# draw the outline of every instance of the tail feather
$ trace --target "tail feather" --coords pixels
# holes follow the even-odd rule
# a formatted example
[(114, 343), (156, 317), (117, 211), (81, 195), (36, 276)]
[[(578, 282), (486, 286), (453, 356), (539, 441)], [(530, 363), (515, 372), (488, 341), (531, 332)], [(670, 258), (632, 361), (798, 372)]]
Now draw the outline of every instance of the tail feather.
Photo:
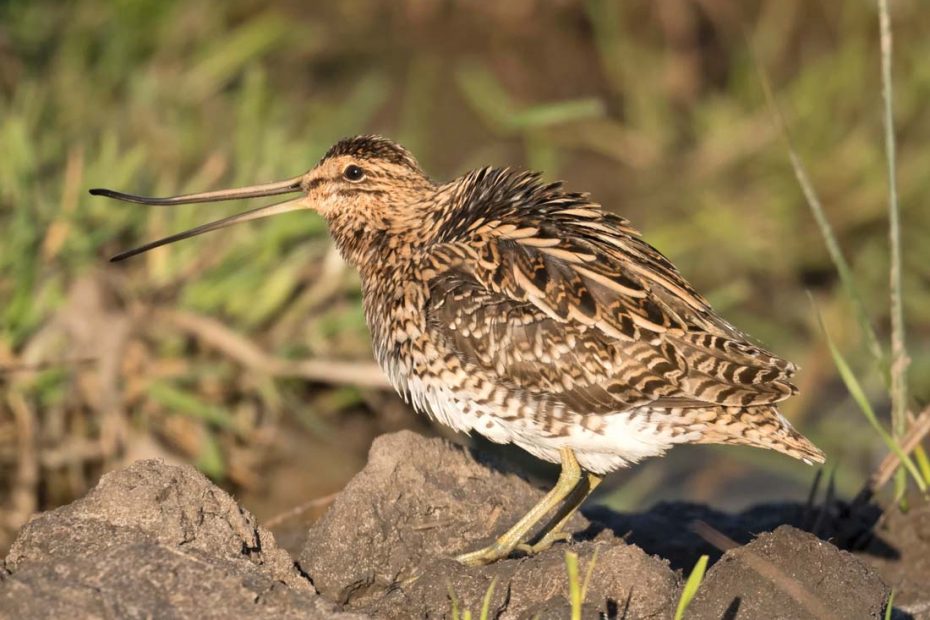
[(824, 453), (805, 437), (793, 428), (774, 406), (758, 406), (756, 407), (721, 407), (703, 411), (703, 428), (694, 428), (700, 431), (702, 437), (695, 443), (709, 443), (746, 445), (774, 450), (803, 461), (808, 464), (821, 463), (826, 459)]

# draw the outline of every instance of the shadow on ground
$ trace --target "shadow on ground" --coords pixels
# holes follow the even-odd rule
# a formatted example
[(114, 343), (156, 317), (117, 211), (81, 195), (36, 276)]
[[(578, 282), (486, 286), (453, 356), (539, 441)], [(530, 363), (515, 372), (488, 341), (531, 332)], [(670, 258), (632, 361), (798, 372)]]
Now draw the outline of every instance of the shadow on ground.
[[(733, 516), (693, 504), (667, 503), (641, 514), (623, 515), (596, 508), (572, 521), (578, 542), (557, 546), (535, 557), (516, 557), (482, 568), (463, 567), (450, 557), (489, 541), (539, 499), (541, 492), (497, 463), (441, 440), (404, 432), (381, 437), (372, 447), (367, 467), (354, 478), (308, 535), (296, 562), (251, 515), (194, 469), (145, 460), (105, 476), (88, 497), (37, 517), (22, 529), (6, 560), (0, 586), (0, 613), (12, 617), (243, 617), (258, 618), (451, 617), (453, 596), (461, 609), (477, 612), (489, 589), (492, 618), (568, 618), (569, 594), (564, 551), (577, 552), (583, 572), (595, 561), (584, 607), (585, 617), (668, 618), (675, 612), (683, 577), (702, 552), (717, 558), (689, 609), (689, 618), (880, 618), (892, 584), (896, 587), (896, 617), (927, 617), (927, 596), (922, 585), (930, 579), (930, 513), (926, 506), (886, 519), (879, 536), (862, 536), (863, 527), (879, 515), (874, 508), (852, 516), (840, 503), (822, 514), (795, 504), (763, 504)], [(853, 555), (822, 539), (841, 536), (865, 549)], [(739, 544), (723, 553), (706, 539), (725, 547), (729, 538)], [(692, 524), (704, 522), (700, 536)]]

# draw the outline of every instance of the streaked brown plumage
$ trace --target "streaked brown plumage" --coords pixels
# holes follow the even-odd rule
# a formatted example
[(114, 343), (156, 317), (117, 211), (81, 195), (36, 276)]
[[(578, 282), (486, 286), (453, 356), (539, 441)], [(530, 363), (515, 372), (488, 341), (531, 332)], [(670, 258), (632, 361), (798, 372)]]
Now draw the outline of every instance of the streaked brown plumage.
[[(339, 252), (359, 269), (375, 355), (397, 390), (418, 409), (458, 430), (481, 433), (493, 441), (517, 444), (541, 458), (564, 465), (559, 484), (537, 509), (488, 548), (460, 557), (468, 563), (483, 563), (508, 555), (516, 546), (535, 552), (557, 540), (564, 518), (534, 546), (521, 545), (529, 529), (547, 511), (565, 499), (562, 513), (567, 518), (605, 473), (682, 443), (730, 443), (774, 449), (809, 463), (823, 461), (823, 454), (779, 415), (777, 404), (797, 391), (790, 381), (796, 367), (759, 347), (714, 312), (663, 255), (645, 242), (627, 220), (606, 211), (584, 194), (566, 192), (559, 183), (544, 184), (536, 173), (494, 168), (479, 169), (443, 185), (431, 182), (409, 151), (381, 137), (365, 136), (340, 141), (306, 174), (280, 184), (168, 199), (169, 204), (299, 191), (305, 195), (273, 209), (254, 209), (245, 219), (301, 208), (316, 209), (327, 221)], [(137, 251), (241, 221), (235, 217), (145, 246)], [(91, 192), (142, 202), (150, 200), (103, 190)], [(579, 467), (590, 475), (581, 483)]]

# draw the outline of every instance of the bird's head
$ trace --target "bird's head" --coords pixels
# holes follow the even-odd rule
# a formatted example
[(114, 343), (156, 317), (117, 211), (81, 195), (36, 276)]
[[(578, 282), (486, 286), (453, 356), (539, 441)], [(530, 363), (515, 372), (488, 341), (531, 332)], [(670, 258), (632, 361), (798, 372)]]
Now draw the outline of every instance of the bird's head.
[(90, 193), (130, 202), (160, 206), (223, 201), (286, 194), (301, 194), (292, 199), (257, 208), (154, 241), (116, 255), (110, 261), (119, 261), (163, 245), (243, 222), (297, 210), (309, 209), (317, 212), (326, 219), (336, 241), (346, 258), (358, 263), (367, 241), (396, 229), (407, 227), (411, 219), (416, 217), (416, 205), (429, 196), (435, 188), (408, 150), (387, 139), (375, 136), (360, 136), (342, 140), (329, 149), (319, 163), (305, 174), (281, 182), (163, 198), (144, 197), (105, 189), (91, 189)]

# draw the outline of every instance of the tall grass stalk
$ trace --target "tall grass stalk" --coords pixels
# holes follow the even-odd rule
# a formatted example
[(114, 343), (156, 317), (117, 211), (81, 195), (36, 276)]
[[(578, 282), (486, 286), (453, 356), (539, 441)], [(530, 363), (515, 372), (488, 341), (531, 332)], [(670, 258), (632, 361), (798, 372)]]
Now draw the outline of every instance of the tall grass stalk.
[(888, 171), (890, 264), (891, 352), (891, 390), (893, 431), (898, 436), (904, 435), (907, 427), (907, 385), (906, 376), (908, 361), (904, 328), (901, 276), (901, 253), (900, 220), (896, 176), (896, 151), (893, 120), (893, 90), (891, 74), (892, 60), (892, 34), (887, 0), (879, 0), (880, 42), (881, 52), (882, 90), (884, 105), (884, 127), (885, 147)]
[[(896, 152), (893, 119), (893, 89), (891, 76), (893, 40), (887, 0), (878, 0), (879, 18), (882, 91), (884, 106), (883, 118), (886, 160), (888, 169), (890, 264), (890, 309), (891, 331), (890, 389), (891, 405), (892, 433), (898, 439), (907, 431), (907, 367), (909, 362), (906, 349), (902, 300), (900, 219), (897, 193), (896, 170)], [(900, 471), (895, 477), (897, 494), (903, 496), (905, 481), (904, 473)]]

